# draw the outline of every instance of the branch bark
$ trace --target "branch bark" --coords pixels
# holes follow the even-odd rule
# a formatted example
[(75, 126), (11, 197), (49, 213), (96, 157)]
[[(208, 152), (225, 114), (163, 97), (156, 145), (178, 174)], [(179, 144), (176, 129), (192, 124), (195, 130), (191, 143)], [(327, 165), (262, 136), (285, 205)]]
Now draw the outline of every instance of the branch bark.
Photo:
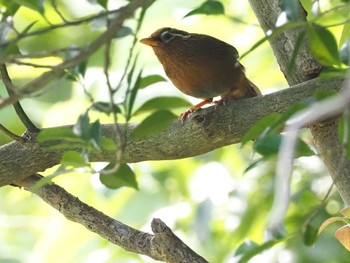
[[(123, 157), (123, 162), (132, 163), (148, 160), (168, 160), (185, 158), (199, 155), (224, 146), (240, 142), (249, 128), (261, 118), (273, 112), (283, 112), (290, 106), (298, 102), (310, 99), (317, 89), (332, 89), (339, 90), (342, 86), (344, 80), (340, 78), (325, 80), (315, 79), (275, 93), (263, 96), (234, 102), (218, 108), (211, 107), (191, 114), (183, 126), (178, 120), (161, 133), (151, 137), (142, 139), (133, 138), (132, 133), (137, 124), (132, 124), (128, 127), (127, 136), (127, 143)], [(38, 142), (34, 139), (24, 143), (12, 142), (0, 148), (0, 186), (13, 183), (35, 173), (42, 171), (59, 163), (62, 155), (66, 151), (80, 151), (79, 146), (63, 140)], [(115, 157), (115, 150), (103, 150), (90, 153), (90, 161), (103, 162), (113, 161)], [(103, 135), (113, 140), (113, 125), (103, 125)], [(122, 125), (122, 129), (126, 128)]]
[(205, 259), (198, 255), (185, 244), (159, 219), (153, 219), (152, 224), (152, 228), (154, 235), (137, 230), (109, 217), (96, 209), (84, 203), (59, 186), (53, 183), (47, 184), (41, 187), (37, 185), (42, 178), (39, 174), (35, 174), (16, 182), (17, 185), (22, 186), (27, 190), (32, 192), (40, 197), (44, 201), (64, 215), (68, 219), (84, 226), (89, 230), (98, 234), (104, 238), (128, 251), (140, 254), (146, 255), (156, 260), (161, 260), (170, 263), (176, 263), (180, 262), (187, 263), (208, 263)]
[[(316, 147), (328, 170), (336, 186), (346, 205), (350, 206), (350, 179), (349, 175), (350, 167), (350, 161), (344, 157), (344, 148), (339, 139), (338, 132), (338, 121), (334, 119), (326, 121), (320, 122), (313, 124), (309, 127)], [(311, 78), (318, 73), (321, 67), (313, 57), (309, 48), (307, 38), (302, 44), (297, 56), (295, 69), (292, 74), (288, 74), (288, 70), (289, 62), (293, 53), (300, 29), (287, 31), (275, 38), (270, 39), (270, 43), (280, 66), (289, 84), (293, 85), (302, 82)], [(250, 0), (251, 5), (262, 27), (265, 32), (274, 28), (277, 20), (281, 12), (278, 0)], [(305, 20), (306, 13), (300, 5), (300, 11), (301, 17)]]

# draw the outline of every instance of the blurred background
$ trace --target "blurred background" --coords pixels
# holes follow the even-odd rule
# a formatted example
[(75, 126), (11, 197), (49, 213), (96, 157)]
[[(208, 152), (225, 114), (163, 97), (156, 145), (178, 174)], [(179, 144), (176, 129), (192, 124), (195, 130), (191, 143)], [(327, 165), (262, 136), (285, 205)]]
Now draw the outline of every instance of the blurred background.
[[(110, 190), (100, 183), (98, 176), (83, 169), (56, 177), (54, 181), (81, 200), (119, 221), (140, 230), (151, 232), (150, 223), (153, 217), (161, 218), (187, 245), (211, 262), (236, 262), (235, 251), (244, 242), (264, 243), (264, 229), (268, 221), (268, 213), (273, 200), (275, 159), (271, 159), (245, 171), (258, 157), (252, 150), (250, 143), (243, 147), (239, 144), (225, 147), (197, 157), (171, 161), (149, 161), (130, 165), (138, 177), (139, 189), (125, 188)], [(0, 262), (12, 263), (19, 262), (53, 263), (64, 262), (128, 262), (155, 262), (148, 258), (126, 252), (77, 224), (67, 220), (57, 211), (29, 192), (8, 186), (0, 188)], [(308, 218), (320, 205), (331, 185), (331, 180), (322, 163), (317, 156), (299, 158), (296, 162), (292, 183), (292, 198), (286, 221), (286, 230), (290, 238), (253, 258), (250, 262), (347, 262), (349, 255), (333, 236), (335, 228), (326, 229), (314, 246), (305, 246), (303, 233)], [(231, 44), (242, 54), (249, 50), (264, 35), (247, 1), (231, 0), (224, 1), (225, 15), (197, 15), (184, 18), (187, 13), (200, 5), (203, 1), (182, 0), (158, 0), (148, 9), (139, 34), (140, 38), (148, 36), (159, 28), (169, 26), (187, 31), (211, 35)], [(21, 104), (33, 121), (41, 127), (52, 127), (77, 123), (78, 118), (91, 104), (90, 95), (97, 101), (110, 101), (103, 73), (103, 50), (101, 49), (89, 59), (85, 76), (75, 81), (60, 79), (51, 84), (42, 92), (31, 98), (24, 99)], [(97, 37), (104, 29), (98, 21), (59, 30), (47, 34), (22, 40), (18, 45), (22, 53), (43, 52), (69, 46), (80, 46)], [(266, 94), (288, 88), (267, 41), (241, 60), (249, 78)], [(37, 21), (31, 30), (62, 22), (49, 1), (43, 1), (46, 19), (27, 5), (22, 5), (14, 17), (14, 26), (21, 32), (33, 21)], [(80, 0), (57, 0), (56, 4), (67, 19), (72, 20), (100, 12), (104, 9), (94, 1)], [(125, 67), (132, 39), (131, 35), (115, 40), (112, 46), (111, 80), (114, 85), (119, 81)], [(154, 96), (179, 96), (193, 103), (199, 101), (181, 94), (169, 81), (155, 84), (139, 91), (136, 100), (136, 107)], [(143, 75), (159, 74), (165, 76), (163, 69), (150, 48), (138, 43), (135, 50), (139, 57), (137, 68), (143, 70)], [(21, 86), (42, 73), (45, 69), (13, 64), (8, 66), (10, 75), (17, 86)], [(335, 190), (324, 208), (320, 208), (311, 223), (316, 228), (329, 217), (337, 215), (343, 204)], [(24, 133), (24, 128), (10, 106), (0, 111), (0, 122), (16, 134)], [(61, 62), (59, 55), (29, 61), (50, 65)], [(112, 123), (112, 118), (100, 113), (93, 113), (89, 116), (104, 123)], [(124, 5), (127, 1), (109, 0), (108, 9), (114, 9)], [(341, 1), (320, 1), (324, 8), (331, 7)], [(0, 135), (1, 146), (11, 141), (5, 135)], [(139, 122), (147, 115), (136, 115), (130, 122)], [(129, 19), (127, 25), (134, 29), (136, 24), (135, 19)], [(0, 97), (7, 97), (4, 87), (0, 84)], [(122, 100), (125, 90), (121, 89), (115, 99)], [(50, 176), (58, 167), (54, 167), (42, 174)], [(98, 169), (106, 164), (96, 163), (93, 168)], [(332, 28), (337, 38), (340, 29)], [(185, 109), (176, 109), (174, 113), (179, 114)], [(306, 131), (304, 137), (307, 141), (309, 135)]]

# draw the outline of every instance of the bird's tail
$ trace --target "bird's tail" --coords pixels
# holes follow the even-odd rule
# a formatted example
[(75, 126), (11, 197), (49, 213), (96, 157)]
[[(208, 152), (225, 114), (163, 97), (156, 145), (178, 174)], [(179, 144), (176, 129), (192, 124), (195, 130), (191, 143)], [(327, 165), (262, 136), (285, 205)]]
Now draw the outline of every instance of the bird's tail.
[(261, 92), (257, 86), (247, 78), (244, 73), (241, 79), (241, 80), (238, 85), (234, 87), (225, 94), (221, 96), (223, 100), (236, 99), (242, 99), (246, 98), (259, 96), (262, 95)]

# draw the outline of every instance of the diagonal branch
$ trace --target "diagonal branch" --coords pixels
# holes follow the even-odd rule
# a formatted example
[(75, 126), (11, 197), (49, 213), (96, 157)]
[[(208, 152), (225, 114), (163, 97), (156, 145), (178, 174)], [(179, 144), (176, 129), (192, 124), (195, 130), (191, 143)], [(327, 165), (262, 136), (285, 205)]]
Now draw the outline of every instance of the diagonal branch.
[[(251, 126), (263, 117), (274, 112), (283, 112), (295, 103), (310, 99), (317, 89), (332, 89), (339, 90), (342, 86), (344, 79), (337, 79), (321, 80), (315, 79), (275, 93), (259, 97), (232, 102), (215, 110), (215, 106), (193, 113), (183, 126), (178, 120), (173, 123), (165, 130), (159, 134), (147, 138), (139, 139), (135, 138), (131, 135), (137, 124), (129, 124), (127, 131), (127, 142), (123, 158), (124, 162), (132, 163), (148, 160), (169, 160), (185, 158), (199, 155), (224, 146), (240, 142), (247, 131)], [(0, 186), (6, 185), (30, 175), (58, 164), (64, 151), (82, 151), (81, 145), (75, 145), (68, 141), (57, 139), (56, 140), (39, 142), (29, 141), (25, 143), (13, 142), (0, 147)], [(115, 148), (92, 152), (89, 157), (91, 161), (99, 161), (107, 162), (115, 160)], [(113, 124), (103, 125), (102, 130), (103, 135), (113, 140), (114, 136)], [(120, 123), (122, 129), (126, 128)], [(54, 130), (61, 127), (50, 128)]]
[(8, 98), (0, 100), (0, 109), (17, 101), (26, 96), (32, 95), (34, 93), (44, 88), (44, 86), (53, 80), (59, 78), (65, 74), (66, 70), (78, 65), (88, 58), (92, 54), (95, 52), (103, 45), (114, 38), (115, 34), (121, 27), (126, 19), (130, 17), (134, 13), (136, 9), (153, 1), (151, 0), (133, 0), (127, 5), (119, 9), (119, 11), (116, 16), (111, 22), (107, 30), (99, 37), (84, 48), (82, 48), (80, 53), (76, 56), (63, 62), (50, 71), (44, 73), (39, 77), (26, 84), (18, 93), (14, 94)]
[(102, 237), (119, 246), (126, 250), (140, 254), (146, 255), (154, 259), (172, 263), (182, 262), (185, 263), (208, 263), (205, 259), (198, 255), (185, 244), (159, 219), (153, 219), (152, 224), (152, 228), (154, 235), (139, 231), (111, 218), (92, 207), (84, 203), (59, 186), (53, 183), (47, 184), (38, 189), (37, 185), (40, 181), (42, 177), (36, 173), (22, 180), (16, 181), (16, 185), (21, 186), (39, 196), (44, 201), (64, 215), (68, 219), (84, 226), (91, 231), (96, 233)]

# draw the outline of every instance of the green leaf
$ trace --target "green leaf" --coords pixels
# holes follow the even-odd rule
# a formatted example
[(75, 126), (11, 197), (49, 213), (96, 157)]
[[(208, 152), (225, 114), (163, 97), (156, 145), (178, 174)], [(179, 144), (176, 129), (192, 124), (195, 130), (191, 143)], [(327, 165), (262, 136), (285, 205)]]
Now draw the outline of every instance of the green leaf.
[(306, 246), (310, 246), (314, 244), (317, 238), (318, 233), (318, 229), (310, 224), (307, 224), (303, 229), (303, 239), (304, 243)]
[(53, 140), (58, 140), (62, 139), (70, 141), (80, 141), (80, 139), (77, 135), (73, 133), (72, 129), (67, 127), (62, 127), (64, 128), (48, 128), (41, 131), (40, 132), (36, 138), (36, 140), (40, 142), (44, 141)]
[(142, 69), (137, 76), (134, 84), (132, 86), (132, 81), (136, 65), (137, 59), (137, 55), (127, 77), (127, 81), (128, 85), (126, 93), (125, 115), (127, 115), (125, 117), (127, 121), (130, 120), (133, 108), (133, 107), (136, 97), (138, 91), (140, 86), (140, 81), (142, 73)]
[(135, 129), (132, 135), (138, 138), (142, 138), (156, 135), (168, 127), (173, 120), (178, 118), (174, 114), (167, 110), (160, 110), (155, 112), (149, 116), (140, 123)]
[(114, 169), (116, 164), (114, 163), (110, 163), (109, 165), (100, 172), (100, 180), (106, 187), (114, 189), (117, 189), (124, 186), (129, 187), (131, 187), (137, 190), (138, 190), (138, 185), (137, 183), (135, 174), (131, 168), (126, 164), (120, 164), (120, 165), (117, 171), (113, 173), (109, 173), (109, 171)]
[(165, 78), (160, 75), (148, 75), (150, 76), (142, 77), (140, 81), (140, 85), (139, 88), (142, 89), (156, 83), (160, 82), (167, 81)]
[(339, 45), (342, 46), (347, 40), (348, 39), (350, 38), (350, 23), (345, 23), (343, 27), (342, 33), (340, 38)]
[(254, 144), (254, 150), (260, 154), (265, 157), (269, 157), (273, 155), (277, 155), (277, 154), (279, 150), (282, 139), (282, 136), (278, 134), (274, 135), (269, 135), (257, 140), (256, 141)]
[(105, 9), (107, 9), (107, 6), (108, 0), (97, 0), (98, 4), (100, 5)]
[(280, 113), (274, 112), (262, 118), (249, 129), (245, 134), (242, 140), (242, 146), (243, 146), (248, 142), (255, 139), (260, 135), (267, 129), (271, 127), (271, 125), (281, 118), (282, 114)]
[(3, 17), (12, 16), (14, 16), (17, 11), (21, 5), (17, 3), (14, 1), (5, 0), (1, 0), (0, 2), (2, 7), (3, 6), (6, 7), (6, 11), (3, 15)]
[(73, 126), (73, 130), (74, 134), (80, 137), (84, 140), (86, 141), (90, 140), (91, 136), (90, 135), (90, 120), (87, 111), (79, 116), (77, 123)]
[(80, 153), (73, 151), (69, 151), (64, 153), (61, 159), (61, 164), (68, 166), (78, 167), (82, 167), (87, 165), (87, 164), (84, 158)]
[(110, 139), (105, 137), (106, 136), (102, 136), (101, 139), (101, 145), (100, 145), (103, 150), (110, 151), (115, 151), (117, 148), (117, 143), (114, 141)]
[(339, 56), (337, 43), (332, 33), (326, 28), (319, 25), (314, 24), (308, 28), (309, 43), (311, 51), (315, 58), (323, 65), (329, 66), (336, 65), (340, 65), (340, 60)]
[(27, 34), (32, 27), (38, 22), (36, 21), (35, 21), (31, 23), (27, 26), (25, 28), (21, 33), (22, 34)]
[[(266, 158), (266, 157), (270, 157), (274, 155), (277, 155), (282, 141), (282, 135), (278, 134), (273, 134), (275, 135), (269, 135), (257, 140), (254, 144), (254, 150)], [(303, 156), (309, 156), (314, 155), (314, 153), (310, 148), (304, 141), (299, 138), (297, 140), (295, 152), (294, 154), (295, 158), (297, 158)]]
[(114, 38), (122, 38), (133, 34), (133, 32), (131, 28), (126, 26), (122, 26), (121, 28), (116, 34)]
[(288, 21), (298, 21), (299, 19), (300, 9), (299, 0), (280, 0), (280, 1), (279, 5), (283, 12), (284, 11), (286, 13)]
[(255, 248), (259, 247), (259, 245), (255, 242), (249, 239), (247, 239), (238, 247), (234, 254), (234, 256), (239, 256), (243, 254), (245, 254)]
[(224, 14), (225, 12), (223, 4), (221, 2), (213, 0), (207, 0), (207, 1), (202, 4), (202, 5), (186, 14), (183, 18), (188, 17), (194, 15), (199, 15), (197, 14), (203, 15), (201, 14), (208, 15), (215, 15)]
[(96, 149), (100, 149), (101, 141), (101, 125), (99, 120), (96, 120), (95, 122), (91, 124), (90, 134), (91, 138), (92, 139), (90, 139)]
[(36, 0), (10, 0), (16, 2), (17, 4), (22, 5), (28, 8), (38, 12), (41, 14), (44, 14), (45, 10), (44, 9), (44, 1)]
[(88, 112), (83, 113), (85, 114), (80, 115), (78, 120), (76, 124), (73, 126), (73, 130), (74, 134), (75, 134), (84, 140), (92, 143), (92, 144), (96, 149), (100, 149), (101, 137), (101, 125), (98, 119), (94, 122), (90, 124), (90, 120), (88, 114)]
[(302, 139), (298, 138), (297, 141), (296, 150), (294, 155), (295, 157), (296, 158), (304, 156), (310, 156), (315, 155), (314, 151), (312, 151), (308, 144), (305, 143)]
[(277, 244), (281, 242), (285, 241), (285, 239), (274, 239), (276, 240), (271, 240), (264, 243), (258, 246), (252, 245), (250, 250), (248, 251), (244, 254), (243, 255), (238, 262), (239, 263), (244, 263), (249, 262), (250, 259), (259, 254), (265, 250), (271, 248)]
[(149, 111), (164, 109), (168, 109), (168, 110), (176, 108), (185, 107), (190, 107), (191, 105), (189, 102), (179, 97), (163, 96), (165, 97), (159, 97), (151, 99), (147, 101), (141, 106), (140, 106), (134, 114), (138, 114), (143, 113)]

